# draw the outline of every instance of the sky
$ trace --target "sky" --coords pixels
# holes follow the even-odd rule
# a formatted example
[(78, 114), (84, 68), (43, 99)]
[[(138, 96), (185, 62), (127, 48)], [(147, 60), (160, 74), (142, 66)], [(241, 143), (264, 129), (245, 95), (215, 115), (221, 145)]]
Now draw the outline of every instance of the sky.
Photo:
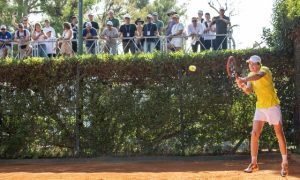
[[(230, 9), (234, 8), (234, 12), (235, 16), (231, 17), (231, 21), (232, 25), (236, 24), (240, 26), (234, 28), (233, 37), (236, 42), (236, 48), (239, 49), (247, 48), (251, 48), (255, 42), (255, 41), (259, 42), (263, 41), (261, 39), (263, 27), (272, 28), (271, 22), (271, 18), (273, 6), (275, 0), (227, 0), (228, 3), (228, 10), (225, 14), (227, 16)], [(185, 22), (190, 22), (190, 18), (197, 15), (198, 10), (203, 10), (204, 13), (209, 12), (212, 17), (217, 15), (216, 11), (209, 7), (208, 0), (177, 0), (181, 4), (189, 1), (187, 8), (188, 9), (187, 14), (189, 20)], [(217, 3), (217, 1), (213, 0), (216, 7), (221, 7)], [(222, 6), (224, 6), (223, 2), (227, 2), (224, 0), (219, 0)], [(233, 6), (229, 6), (231, 4)]]

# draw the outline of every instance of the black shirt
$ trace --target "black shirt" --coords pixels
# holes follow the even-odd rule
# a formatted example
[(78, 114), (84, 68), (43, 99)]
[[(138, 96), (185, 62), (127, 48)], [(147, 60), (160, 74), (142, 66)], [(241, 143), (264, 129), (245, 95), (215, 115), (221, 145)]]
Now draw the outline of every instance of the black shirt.
[[(218, 17), (214, 17), (214, 20), (212, 24), (214, 24), (215, 22), (216, 26), (216, 34), (227, 34), (227, 23), (225, 23), (222, 19), (221, 21), (220, 16), (216, 16)], [(230, 21), (229, 17), (225, 16), (222, 18), (225, 19), (225, 20)]]
[[(153, 23), (147, 23), (149, 24), (145, 24), (143, 28), (143, 35), (144, 37), (151, 36), (155, 36), (155, 32), (157, 32), (157, 25)], [(156, 38), (148, 38), (146, 39), (144, 40), (146, 41), (155, 41)]]
[[(92, 21), (91, 23), (93, 28), (96, 28), (94, 29), (99, 30), (99, 24), (96, 22)], [(86, 28), (86, 23), (88, 22), (85, 22), (83, 26), (83, 28)]]
[[(134, 37), (135, 33), (137, 29), (135, 24), (123, 24), (122, 26), (121, 24), (120, 30), (119, 30), (122, 34), (124, 38), (129, 37)], [(123, 42), (127, 42), (130, 40), (128, 39), (123, 39)]]
[(71, 24), (72, 29), (73, 33), (73, 39), (77, 39), (78, 27), (75, 23), (75, 25), (73, 24)]

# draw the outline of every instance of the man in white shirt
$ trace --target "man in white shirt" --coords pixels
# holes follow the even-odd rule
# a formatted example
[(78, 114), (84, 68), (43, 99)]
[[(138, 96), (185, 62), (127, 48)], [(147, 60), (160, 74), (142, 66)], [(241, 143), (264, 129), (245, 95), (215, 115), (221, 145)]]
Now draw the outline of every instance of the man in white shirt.
[(188, 25), (188, 35), (191, 36), (192, 39), (191, 40), (192, 51), (195, 52), (199, 51), (198, 50), (198, 46), (200, 45), (200, 38), (201, 36), (204, 32), (205, 27), (204, 26), (202, 23), (198, 23), (196, 17), (193, 17), (192, 19), (192, 23)]
[(50, 26), (50, 22), (47, 18), (44, 22), (44, 26), (45, 26), (43, 29), (44, 33), (51, 32), (51, 37), (56, 37), (56, 33), (53, 27)]
[(182, 49), (183, 43), (183, 38), (185, 37), (182, 37), (184, 29), (184, 25), (179, 21), (180, 18), (178, 14), (174, 14), (172, 18), (175, 22), (175, 23), (172, 28), (171, 34), (172, 35), (168, 36), (172, 38), (169, 44), (168, 45), (168, 49), (172, 50), (173, 51), (177, 51)]
[(119, 34), (118, 33), (118, 29), (114, 27), (113, 26), (113, 22), (111, 21), (107, 21), (106, 25), (107, 25), (105, 29), (103, 31), (100, 37), (100, 38), (105, 40), (106, 41), (104, 49), (104, 52), (107, 53), (113, 54), (113, 55), (118, 53), (117, 48), (117, 39)]

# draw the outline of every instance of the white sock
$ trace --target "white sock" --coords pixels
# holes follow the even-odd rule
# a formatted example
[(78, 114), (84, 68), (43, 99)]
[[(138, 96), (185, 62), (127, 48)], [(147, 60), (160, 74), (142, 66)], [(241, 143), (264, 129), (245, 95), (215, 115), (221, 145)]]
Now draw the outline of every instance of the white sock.
[(257, 164), (257, 156), (251, 156), (251, 161), (253, 164)]
[(282, 155), (282, 163), (288, 163), (287, 156), (288, 155)]

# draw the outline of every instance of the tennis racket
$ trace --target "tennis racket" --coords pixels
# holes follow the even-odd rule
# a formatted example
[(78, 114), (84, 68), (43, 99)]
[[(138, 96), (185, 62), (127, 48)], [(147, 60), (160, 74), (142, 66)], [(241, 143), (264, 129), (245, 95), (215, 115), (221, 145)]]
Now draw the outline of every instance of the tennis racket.
[(228, 76), (232, 78), (236, 78), (238, 77), (237, 68), (237, 64), (235, 58), (233, 56), (229, 56), (227, 60), (226, 68)]

